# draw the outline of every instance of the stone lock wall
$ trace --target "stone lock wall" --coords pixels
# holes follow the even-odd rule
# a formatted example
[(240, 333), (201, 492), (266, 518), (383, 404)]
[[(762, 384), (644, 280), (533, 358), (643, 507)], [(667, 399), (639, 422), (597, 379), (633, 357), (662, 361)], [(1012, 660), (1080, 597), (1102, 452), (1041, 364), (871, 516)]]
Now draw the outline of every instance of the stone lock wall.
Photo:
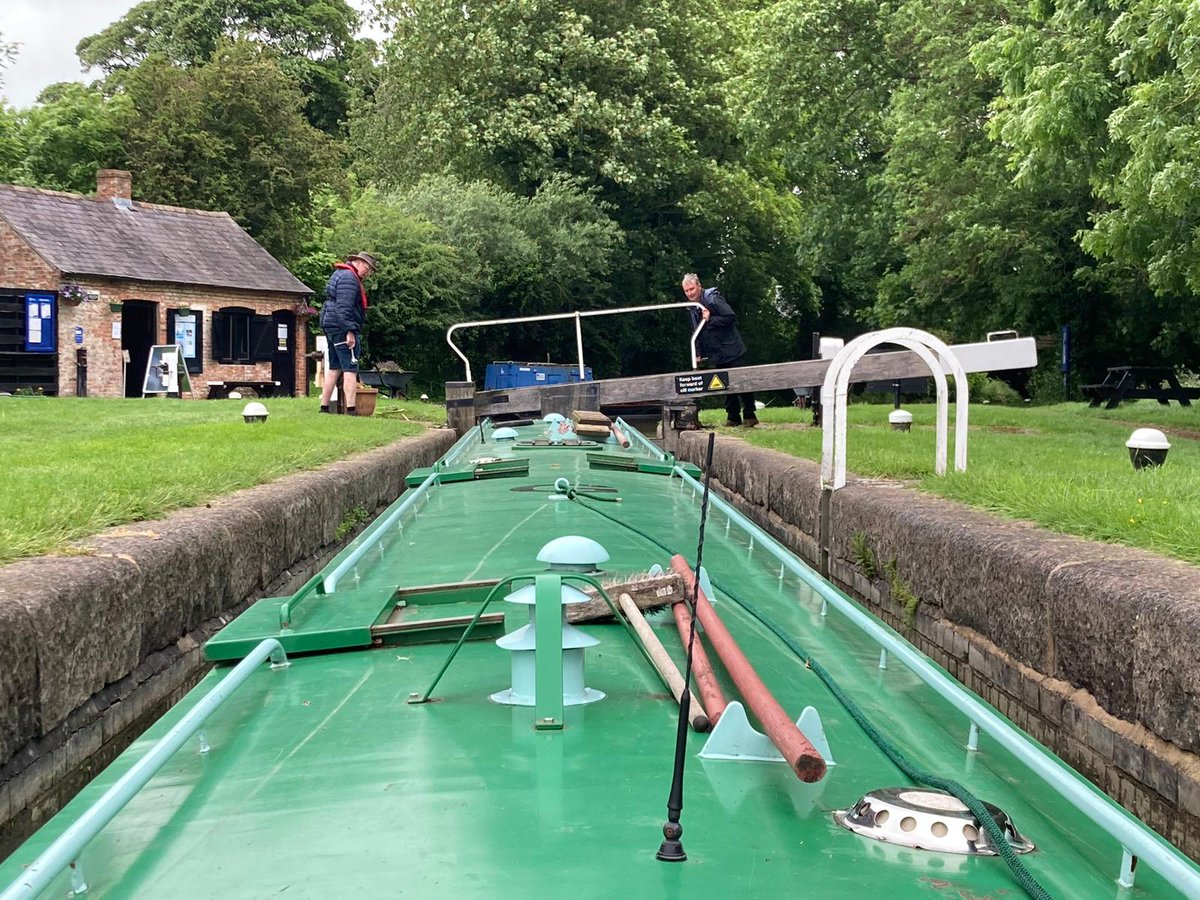
[[(1200, 706), (1200, 569), (1139, 550), (1081, 540), (976, 512), (893, 483), (853, 481), (832, 496), (829, 542), (831, 581), (910, 639), (918, 648), (1192, 858), (1200, 861)], [(712, 474), (737, 507), (816, 568), (819, 557), (819, 465), (729, 438), (717, 438)], [(708, 436), (682, 434), (681, 457), (701, 463)]]
[(206, 669), (201, 643), (257, 598), (291, 594), (343, 546), (334, 533), (348, 512), (359, 506), (373, 512), (393, 502), (405, 489), (404, 475), (435, 460), (453, 444), (453, 432), (437, 430), (326, 467), (230, 495), (199, 508), (180, 511), (163, 520), (114, 529), (83, 541), (85, 555), (35, 558), (0, 567), (0, 858), (9, 853), (201, 678)]

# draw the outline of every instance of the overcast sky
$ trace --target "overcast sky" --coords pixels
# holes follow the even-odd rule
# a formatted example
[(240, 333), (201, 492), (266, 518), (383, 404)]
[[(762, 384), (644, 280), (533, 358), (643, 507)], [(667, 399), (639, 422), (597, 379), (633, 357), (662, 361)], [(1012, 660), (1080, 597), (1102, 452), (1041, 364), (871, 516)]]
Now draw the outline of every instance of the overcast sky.
[[(10, 105), (22, 108), (31, 105), (43, 88), (55, 82), (71, 80), (88, 81), (99, 73), (84, 74), (74, 51), (79, 40), (99, 31), (135, 6), (138, 0), (0, 0), (0, 40), (19, 43), (17, 59), (3, 73), (3, 87), (0, 92)], [(361, 9), (366, 8), (367, 0), (350, 0), (351, 5)]]

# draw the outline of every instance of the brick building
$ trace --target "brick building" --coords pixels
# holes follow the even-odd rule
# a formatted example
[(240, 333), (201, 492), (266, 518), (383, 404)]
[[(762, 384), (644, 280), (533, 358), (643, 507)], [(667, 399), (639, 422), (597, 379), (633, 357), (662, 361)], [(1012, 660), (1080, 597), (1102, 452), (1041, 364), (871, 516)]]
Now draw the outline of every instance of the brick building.
[(306, 384), (306, 299), (313, 293), (258, 244), (229, 215), (132, 201), (130, 172), (101, 169), (94, 197), (0, 184), (0, 391), (30, 389), (63, 396), (140, 397), (152, 345), (181, 344), (195, 395), (200, 398), (238, 384), (255, 384), (278, 395), (303, 394)]

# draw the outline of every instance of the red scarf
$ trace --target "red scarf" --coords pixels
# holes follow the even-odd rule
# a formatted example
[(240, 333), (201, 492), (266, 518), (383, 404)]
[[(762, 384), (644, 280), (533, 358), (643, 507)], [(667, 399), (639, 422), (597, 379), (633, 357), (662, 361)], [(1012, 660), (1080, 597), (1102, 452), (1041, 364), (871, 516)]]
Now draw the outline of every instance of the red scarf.
[(350, 271), (354, 276), (359, 285), (361, 301), (363, 309), (366, 310), (368, 306), (368, 299), (362, 281), (359, 277), (357, 272), (354, 267), (346, 263), (335, 263), (334, 269), (342, 269)]

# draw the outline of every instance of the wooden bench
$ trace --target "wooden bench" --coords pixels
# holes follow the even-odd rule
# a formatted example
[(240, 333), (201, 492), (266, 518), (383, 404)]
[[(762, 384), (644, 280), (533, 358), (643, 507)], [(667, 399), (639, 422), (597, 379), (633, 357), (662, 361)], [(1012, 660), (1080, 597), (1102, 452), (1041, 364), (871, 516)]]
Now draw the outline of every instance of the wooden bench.
[(225, 381), (208, 381), (208, 399), (227, 399), (231, 391), (249, 389), (253, 391), (257, 397), (272, 397), (280, 382), (274, 381), (227, 380)]
[(1200, 399), (1200, 388), (1186, 388), (1181, 386), (1172, 367), (1123, 366), (1108, 368), (1104, 382), (1080, 387), (1091, 408), (1099, 407), (1104, 402), (1107, 409), (1116, 409), (1122, 400), (1153, 399), (1162, 405), (1169, 405), (1169, 400), (1175, 400), (1185, 407), (1191, 406), (1191, 399)]

